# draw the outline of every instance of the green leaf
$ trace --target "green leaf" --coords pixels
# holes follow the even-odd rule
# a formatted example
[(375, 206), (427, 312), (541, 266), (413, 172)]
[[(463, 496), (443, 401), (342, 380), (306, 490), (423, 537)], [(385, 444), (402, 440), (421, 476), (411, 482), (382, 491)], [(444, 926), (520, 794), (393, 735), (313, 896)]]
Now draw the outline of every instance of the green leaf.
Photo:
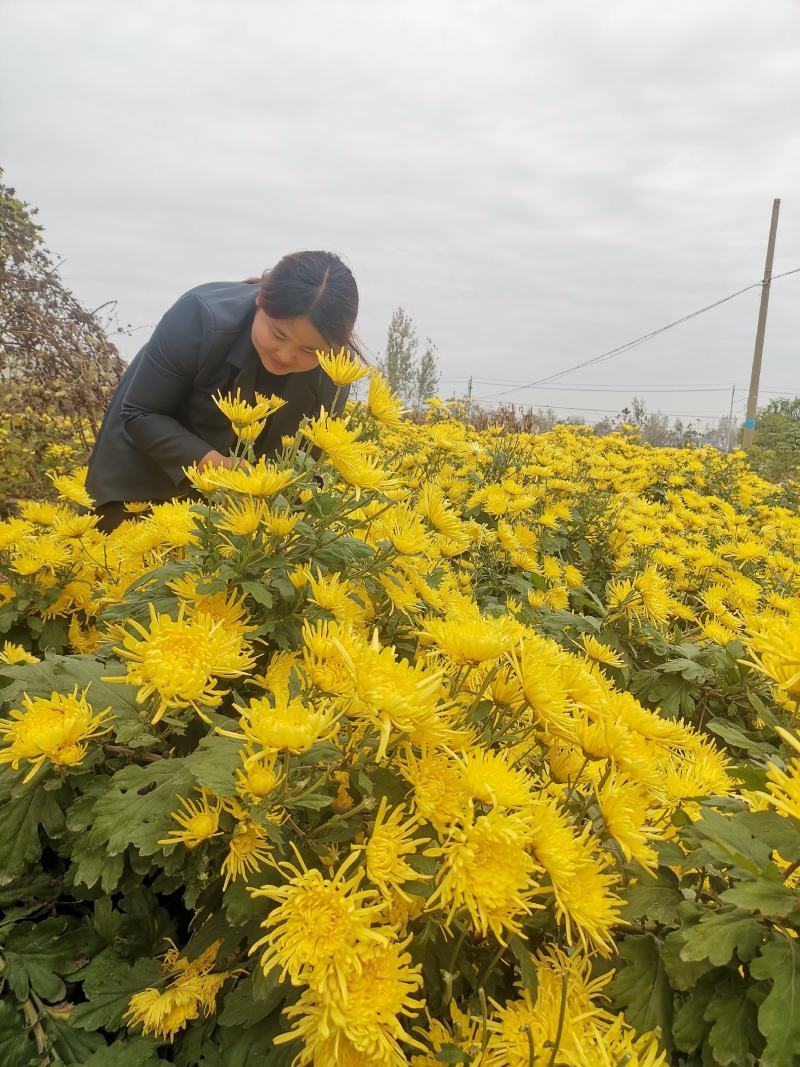
[(719, 985), (704, 1012), (705, 1019), (713, 1022), (707, 1039), (718, 1064), (740, 1067), (752, 1062), (751, 1053), (753, 1044), (759, 1046), (761, 1042), (756, 1022), (756, 1009), (748, 995), (748, 984), (736, 975), (729, 974), (727, 981)]
[(662, 949), (662, 961), (673, 989), (684, 992), (693, 989), (714, 966), (709, 960), (705, 959), (698, 961), (686, 961), (682, 959), (680, 954), (685, 942), (686, 936), (691, 926), (674, 931), (666, 936)]
[(675, 1048), (685, 1052), (693, 1052), (704, 1042), (712, 1025), (705, 1017), (705, 1012), (719, 985), (719, 972), (716, 971), (701, 978), (688, 997), (681, 1000), (675, 1012), (672, 1032)]
[(41, 1014), (42, 1025), (56, 1053), (66, 1067), (84, 1067), (88, 1057), (105, 1045), (105, 1040), (101, 1035), (94, 1033), (87, 1033), (74, 1029), (69, 1020), (71, 1016), (64, 1016), (60, 1010), (47, 1010)]
[(646, 917), (652, 921), (669, 925), (677, 922), (677, 907), (684, 899), (678, 887), (678, 879), (672, 871), (660, 869), (655, 876), (642, 875), (637, 883), (629, 887), (625, 893), (627, 900), (622, 916), (630, 921)]
[(800, 941), (788, 938), (775, 938), (762, 947), (760, 955), (750, 966), (750, 972), (757, 979), (772, 981), (772, 987), (758, 1010), (758, 1025), (767, 1042), (761, 1061), (762, 1067), (793, 1067), (800, 1055)]
[(93, 811), (94, 820), (87, 836), (87, 848), (105, 848), (109, 856), (117, 856), (132, 844), (145, 857), (162, 849), (159, 843), (175, 825), (169, 814), (178, 807), (178, 797), (191, 795), (195, 780), (185, 759), (164, 759), (144, 766), (131, 765), (120, 770), (111, 779), (107, 792), (96, 801)]
[(198, 747), (184, 762), (186, 769), (190, 771), (199, 786), (212, 790), (220, 796), (234, 796), (236, 791), (235, 769), (241, 765), (240, 757), (241, 745), (236, 740), (216, 735), (207, 735), (201, 739)]
[(99, 882), (103, 891), (109, 893), (116, 889), (122, 876), (125, 864), (124, 854), (109, 856), (103, 843), (93, 846), (89, 835), (81, 835), (75, 842), (71, 856), (73, 881), (77, 885), (84, 885), (91, 889)]
[(762, 876), (756, 879), (743, 881), (720, 894), (720, 899), (733, 904), (745, 910), (757, 911), (763, 915), (784, 917), (800, 907), (800, 896), (784, 885), (776, 872), (776, 878)]
[[(278, 981), (279, 971), (275, 968), (266, 980), (256, 986), (255, 975), (240, 980), (234, 988), (225, 998), (223, 1009), (218, 1018), (219, 1025), (223, 1027), (238, 1026), (251, 1026), (266, 1018), (276, 1010), (286, 997), (286, 990)], [(256, 973), (261, 974), (259, 968)]]
[(273, 603), (273, 596), (269, 589), (259, 583), (252, 581), (244, 581), (240, 583), (240, 588), (259, 604), (268, 609), (272, 607)]
[(668, 673), (677, 673), (688, 681), (704, 682), (708, 677), (709, 671), (701, 665), (694, 661), (686, 658), (675, 658), (660, 664), (659, 670)]
[(109, 1046), (104, 1047), (93, 1053), (82, 1067), (158, 1067), (165, 1062), (159, 1058), (157, 1051), (157, 1045), (146, 1039), (139, 1037), (135, 1037), (129, 1040), (119, 1039)]
[(747, 734), (741, 727), (722, 719), (713, 719), (706, 723), (706, 728), (721, 737), (729, 744), (743, 749), (748, 752), (755, 753), (771, 752), (773, 750), (771, 745), (761, 742)]
[(755, 918), (744, 912), (735, 909), (716, 912), (705, 912), (698, 922), (683, 933), (683, 946), (680, 951), (680, 959), (689, 962), (707, 959), (716, 966), (725, 965), (736, 952), (743, 962), (753, 958), (766, 935), (766, 930)]
[[(683, 836), (684, 840), (702, 848), (714, 859), (726, 867), (739, 867), (757, 876), (769, 862), (771, 849), (769, 845), (757, 838), (740, 815), (724, 815), (716, 811), (705, 809), (702, 817), (685, 830)], [(691, 865), (698, 865), (698, 857), (692, 857)]]
[(63, 816), (54, 792), (45, 788), (45, 772), (40, 771), (34, 779), (26, 784), (21, 783), (21, 773), (2, 767), (5, 789), (5, 797), (0, 796), (2, 807), (2, 818), (0, 822), (0, 886), (6, 885), (23, 873), (27, 865), (38, 861), (42, 851), (39, 828), (44, 827), (46, 837), (56, 837), (63, 829)]
[(88, 1003), (78, 1005), (72, 1016), (73, 1025), (85, 1030), (94, 1030), (102, 1028), (111, 1031), (119, 1029), (131, 996), (135, 993), (154, 984), (162, 976), (159, 967), (152, 959), (140, 959), (132, 966), (110, 949), (106, 949), (93, 959), (78, 976), (83, 982), (83, 989)]
[(82, 967), (100, 945), (92, 929), (86, 925), (72, 922), (66, 918), (49, 917), (39, 922), (21, 922), (11, 928), (5, 940), (5, 977), (18, 1000), (28, 999), (30, 987), (43, 999), (52, 1002), (61, 1001), (66, 991), (62, 976), (71, 975)]
[(41, 1058), (36, 1054), (34, 1045), (28, 1034), (21, 1009), (5, 1000), (0, 1000), (0, 1063), (15, 1067), (33, 1067), (41, 1062)]
[(511, 948), (518, 963), (523, 985), (530, 995), (532, 1003), (536, 1003), (538, 988), (538, 972), (530, 951), (524, 940), (518, 934), (511, 934), (508, 939)]
[(662, 1042), (669, 1052), (671, 1045), (671, 1034), (673, 1007), (672, 992), (661, 958), (661, 943), (651, 935), (627, 937), (621, 944), (619, 955), (625, 962), (625, 966), (616, 974), (609, 987), (615, 1004), (624, 1009), (627, 1021), (641, 1033), (660, 1028)]
[(796, 822), (780, 814), (776, 811), (769, 810), (765, 811), (743, 812), (736, 818), (757, 838), (763, 841), (772, 848), (780, 852), (785, 859), (793, 859), (800, 856), (800, 829)]

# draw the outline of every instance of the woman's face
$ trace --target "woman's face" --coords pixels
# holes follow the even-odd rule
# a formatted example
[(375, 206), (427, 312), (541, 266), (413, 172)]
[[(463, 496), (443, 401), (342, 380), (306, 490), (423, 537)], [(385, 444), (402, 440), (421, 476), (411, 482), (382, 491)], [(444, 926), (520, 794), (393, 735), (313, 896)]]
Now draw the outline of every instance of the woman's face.
[(328, 346), (308, 318), (280, 319), (272, 318), (262, 308), (257, 308), (254, 319), (251, 334), (252, 342), (265, 368), (272, 373), (280, 375), (311, 370), (318, 365), (316, 350), (327, 350)]

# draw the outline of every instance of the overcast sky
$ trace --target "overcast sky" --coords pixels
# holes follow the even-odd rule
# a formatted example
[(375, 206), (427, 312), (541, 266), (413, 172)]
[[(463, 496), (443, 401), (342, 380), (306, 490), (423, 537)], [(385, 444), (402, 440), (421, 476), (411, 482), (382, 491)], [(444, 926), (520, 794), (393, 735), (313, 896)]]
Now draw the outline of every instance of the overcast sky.
[[(782, 197), (774, 272), (800, 265), (800, 0), (671, 0), (568, 0), (225, 0), (141, 0), (129, 5), (97, 0), (2, 0), (0, 163), (20, 196), (39, 207), (49, 246), (64, 259), (64, 279), (88, 306), (117, 299), (121, 319), (136, 326), (154, 323), (180, 293), (203, 281), (254, 275), (292, 249), (325, 248), (341, 253), (356, 274), (361, 294), (360, 335), (371, 353), (381, 350), (392, 310), (400, 304), (439, 348), (443, 395), (464, 391), (471, 374), (476, 398), (544, 377), (636, 337), (762, 278), (772, 198)], [(740, 413), (751, 361), (760, 291), (754, 290), (597, 368), (576, 372), (558, 383), (571, 389), (513, 389), (504, 398), (599, 416), (638, 394), (655, 410), (708, 416), (727, 413), (732, 383)], [(762, 384), (767, 390), (800, 392), (800, 273), (772, 285)], [(141, 329), (119, 345), (129, 358), (147, 336)], [(712, 385), (718, 391), (666, 393), (653, 387), (684, 388)]]

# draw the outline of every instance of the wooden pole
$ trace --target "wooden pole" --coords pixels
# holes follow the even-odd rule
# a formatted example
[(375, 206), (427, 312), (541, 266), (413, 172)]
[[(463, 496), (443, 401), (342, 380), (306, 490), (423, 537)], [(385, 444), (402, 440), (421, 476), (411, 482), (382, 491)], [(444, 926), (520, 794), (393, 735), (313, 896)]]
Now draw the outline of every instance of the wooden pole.
[(780, 203), (780, 199), (774, 199), (765, 266), (754, 351), (743, 436), (743, 446), (746, 450), (752, 446), (755, 427), (760, 376), (773, 260)]
[(730, 453), (732, 449), (733, 439), (733, 421), (734, 401), (736, 389), (735, 383), (732, 388), (729, 415), (729, 419), (727, 429), (726, 452)]

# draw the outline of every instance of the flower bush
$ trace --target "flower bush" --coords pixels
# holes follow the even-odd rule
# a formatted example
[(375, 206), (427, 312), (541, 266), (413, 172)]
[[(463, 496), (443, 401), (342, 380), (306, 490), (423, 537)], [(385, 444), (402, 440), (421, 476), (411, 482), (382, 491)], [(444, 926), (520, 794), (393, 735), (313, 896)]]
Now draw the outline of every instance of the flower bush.
[[(366, 403), (306, 423), (275, 460), (254, 462), (249, 442), (280, 401), (218, 398), (240, 439), (238, 467), (187, 471), (198, 499), (131, 508), (131, 519), (109, 536), (98, 533), (79, 472), (58, 479), (59, 502), (31, 501), (0, 526), (0, 679), (7, 715), (0, 725), (0, 898), (3, 906), (0, 1041), (3, 1062), (107, 1067), (293, 1065), (475, 1064), (484, 1067), (794, 1063), (800, 1058), (800, 743), (800, 523), (796, 499), (749, 472), (742, 454), (650, 449), (624, 433), (601, 439), (575, 426), (539, 435), (473, 429), (434, 407), (425, 425), (407, 423), (386, 384), (374, 374)], [(323, 363), (339, 385), (355, 372), (341, 352)]]

